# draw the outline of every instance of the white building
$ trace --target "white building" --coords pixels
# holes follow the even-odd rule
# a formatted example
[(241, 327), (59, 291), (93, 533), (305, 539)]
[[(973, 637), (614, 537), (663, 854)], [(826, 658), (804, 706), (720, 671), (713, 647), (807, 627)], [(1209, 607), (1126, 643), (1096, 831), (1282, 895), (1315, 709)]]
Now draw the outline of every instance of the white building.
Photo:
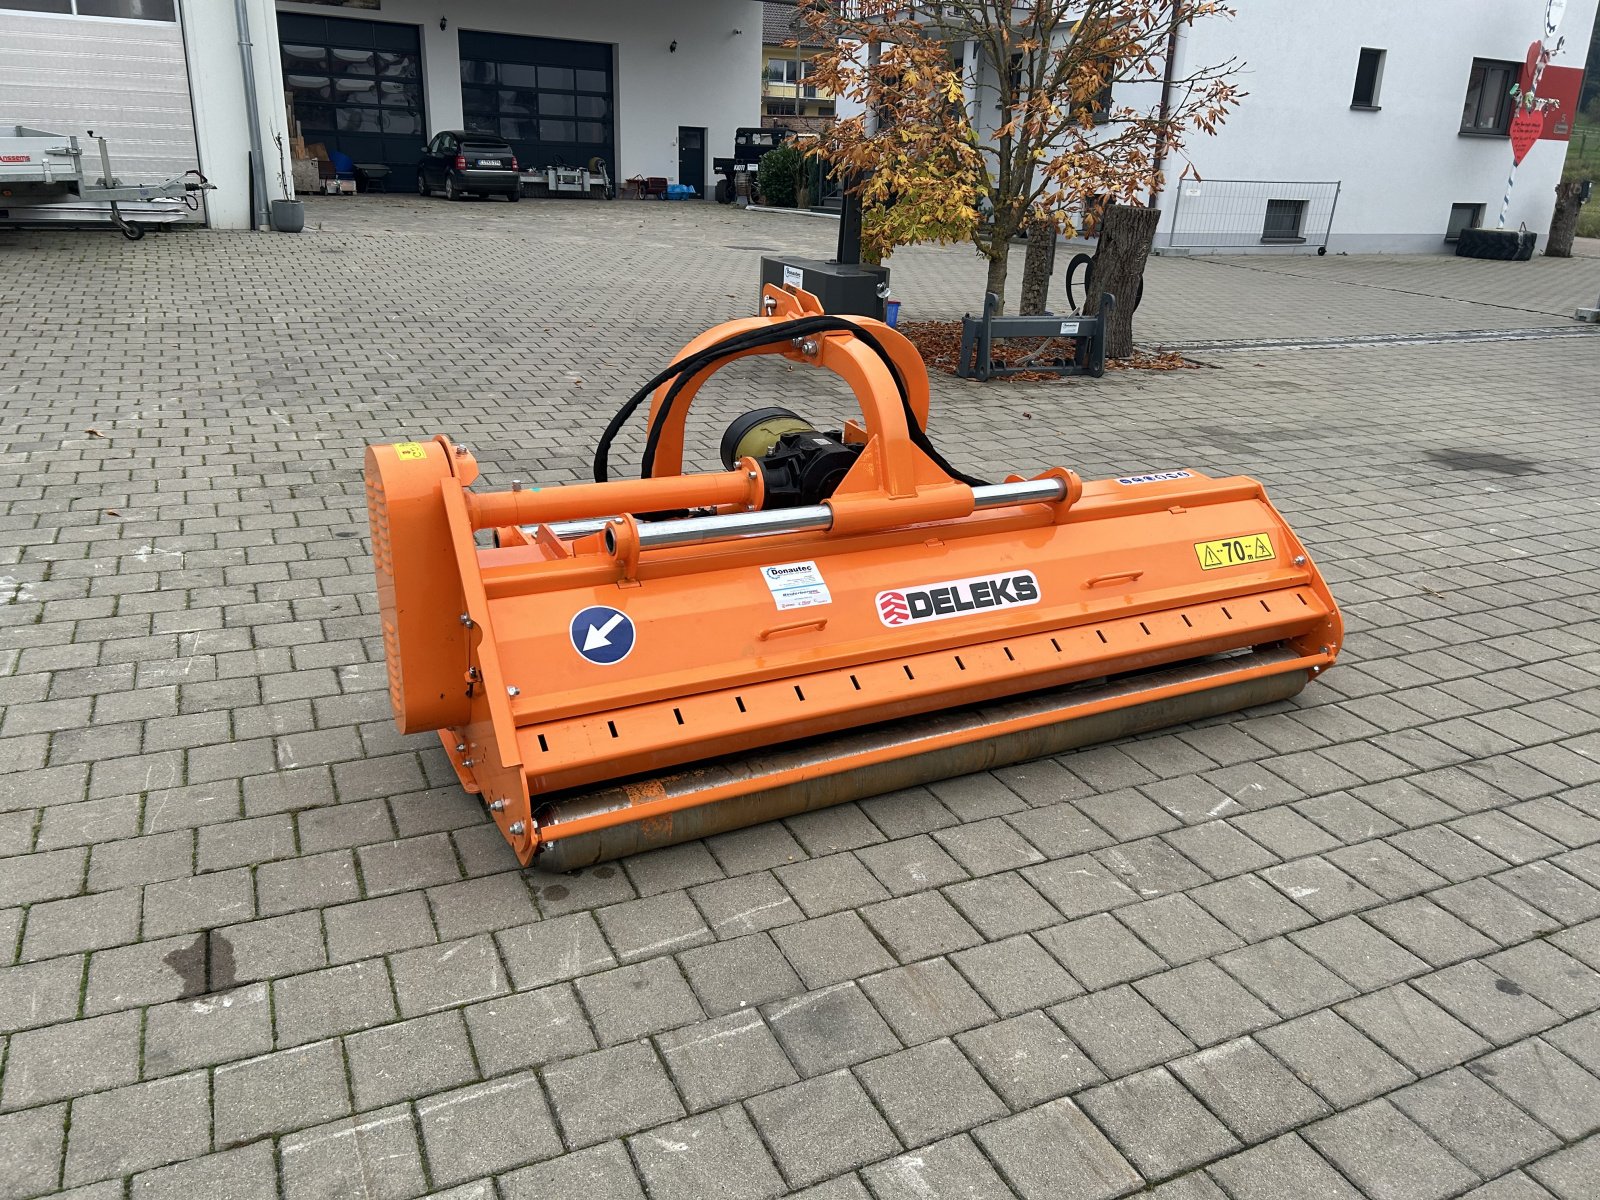
[[(1596, 12), (1594, 0), (1339, 0), (1229, 0), (1236, 17), (1204, 19), (1178, 36), (1174, 77), (1234, 59), (1243, 61), (1236, 79), (1247, 95), (1214, 137), (1191, 132), (1184, 156), (1169, 160), (1156, 251), (1423, 253), (1446, 251), (1462, 224), (1497, 224), (1512, 163), (1509, 85), (1523, 78), (1530, 44), (1541, 36), (1547, 12), (1562, 8), (1557, 33), (1567, 44), (1543, 75), (1538, 93), (1563, 102), (1545, 118), (1542, 133), (1516, 171), (1505, 226), (1547, 233)], [(981, 133), (994, 128), (998, 113), (993, 74), (970, 41), (965, 49), (972, 120)], [(1111, 106), (1157, 110), (1162, 89), (1160, 82), (1114, 86)], [(848, 101), (840, 101), (839, 116), (855, 115)], [(1178, 179), (1187, 164), (1201, 179)]]
[(713, 155), (731, 152), (736, 127), (759, 123), (762, 8), (755, 0), (590, 0), (327, 0), (299, 3), (264, 0), (0, 0), (0, 121), (67, 133), (95, 132), (110, 139), (116, 173), (128, 179), (154, 178), (198, 166), (218, 188), (207, 196), (207, 217), (214, 227), (248, 228), (251, 221), (251, 105), (247, 102), (239, 14), (248, 30), (267, 200), (293, 191), (280, 177), (278, 138), (287, 146), (291, 109), (307, 140), (392, 169), (390, 188), (410, 190), (420, 149), (435, 131), (468, 127), (501, 131), (530, 166), (604, 158), (616, 179), (651, 175), (704, 188)]

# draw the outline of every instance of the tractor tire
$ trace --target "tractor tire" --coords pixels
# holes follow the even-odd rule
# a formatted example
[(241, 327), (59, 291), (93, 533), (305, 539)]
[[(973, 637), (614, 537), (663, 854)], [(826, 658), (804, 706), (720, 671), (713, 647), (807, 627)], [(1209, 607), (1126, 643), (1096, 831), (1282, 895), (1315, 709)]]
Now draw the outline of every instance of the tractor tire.
[(1456, 247), (1456, 256), (1499, 261), (1526, 261), (1531, 257), (1536, 236), (1527, 230), (1510, 230), (1469, 228), (1461, 230)]
[(733, 188), (730, 180), (725, 177), (718, 180), (714, 193), (716, 201), (720, 204), (727, 205), (733, 203)]

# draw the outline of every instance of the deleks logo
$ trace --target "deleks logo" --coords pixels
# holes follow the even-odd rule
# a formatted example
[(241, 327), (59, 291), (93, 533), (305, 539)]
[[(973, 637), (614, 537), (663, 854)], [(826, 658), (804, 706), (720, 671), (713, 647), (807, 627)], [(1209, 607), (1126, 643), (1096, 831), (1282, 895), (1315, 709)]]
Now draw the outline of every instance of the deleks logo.
[(877, 593), (875, 601), (880, 621), (890, 627), (961, 616), (974, 612), (1036, 604), (1041, 599), (1038, 581), (1032, 572), (1020, 571), (933, 583)]

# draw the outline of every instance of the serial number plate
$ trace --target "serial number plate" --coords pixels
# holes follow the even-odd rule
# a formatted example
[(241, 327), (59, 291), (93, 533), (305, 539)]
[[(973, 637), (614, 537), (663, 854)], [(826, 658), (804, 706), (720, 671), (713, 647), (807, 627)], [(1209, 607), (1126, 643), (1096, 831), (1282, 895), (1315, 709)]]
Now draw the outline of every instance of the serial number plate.
[(1196, 555), (1202, 569), (1209, 570), (1269, 560), (1275, 557), (1275, 552), (1268, 533), (1258, 533), (1229, 538), (1194, 543)]

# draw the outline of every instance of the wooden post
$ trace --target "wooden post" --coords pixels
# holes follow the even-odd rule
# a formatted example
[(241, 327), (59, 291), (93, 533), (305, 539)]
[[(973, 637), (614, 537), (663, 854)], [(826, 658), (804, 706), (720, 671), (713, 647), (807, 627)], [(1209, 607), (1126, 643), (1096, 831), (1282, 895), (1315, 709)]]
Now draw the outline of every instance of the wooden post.
[(1027, 223), (1027, 246), (1019, 310), (1021, 315), (1040, 315), (1046, 312), (1051, 275), (1054, 268), (1057, 232), (1054, 224), (1041, 213), (1034, 213)]
[(1113, 204), (1104, 210), (1092, 272), (1092, 283), (1082, 309), (1086, 316), (1098, 313), (1101, 292), (1115, 296), (1115, 307), (1106, 331), (1106, 358), (1127, 358), (1133, 351), (1132, 321), (1139, 288), (1160, 216), (1159, 209)]

